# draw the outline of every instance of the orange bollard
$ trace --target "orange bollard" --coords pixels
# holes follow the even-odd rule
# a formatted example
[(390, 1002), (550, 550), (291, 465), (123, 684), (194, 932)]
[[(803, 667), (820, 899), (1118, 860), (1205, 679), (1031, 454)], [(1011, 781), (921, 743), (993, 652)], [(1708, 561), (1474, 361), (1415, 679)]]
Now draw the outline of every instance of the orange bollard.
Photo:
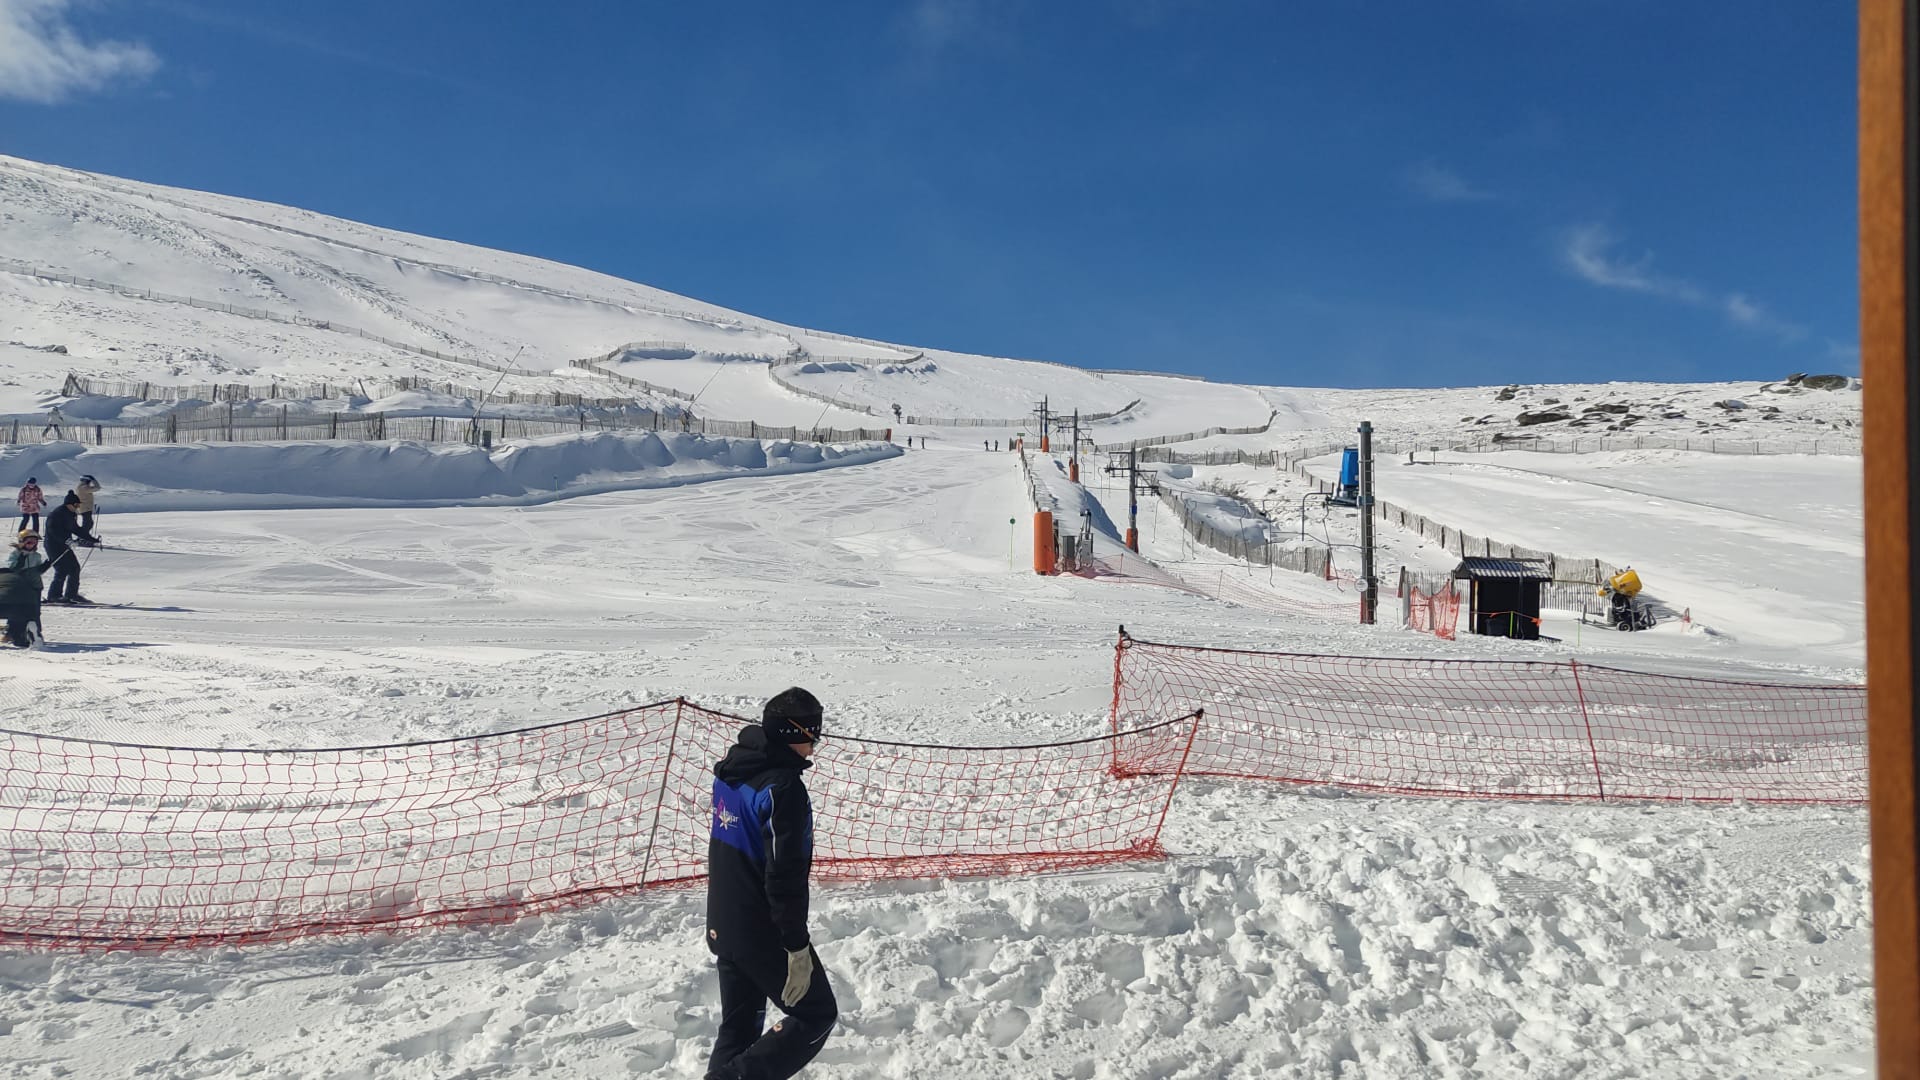
[(1138, 546), (1137, 528), (1130, 528), (1126, 530), (1125, 540), (1126, 546), (1131, 550), (1137, 553), (1139, 549)]
[(1049, 575), (1057, 573), (1057, 554), (1054, 547), (1053, 514), (1048, 511), (1037, 511), (1034, 516), (1034, 569), (1037, 574)]
[(1079, 469), (1077, 460), (1069, 462), (1069, 477), (1071, 483), (1079, 483)]
[(1044, 434), (1041, 438), (1040, 448), (1042, 452), (1050, 452), (1050, 436)]

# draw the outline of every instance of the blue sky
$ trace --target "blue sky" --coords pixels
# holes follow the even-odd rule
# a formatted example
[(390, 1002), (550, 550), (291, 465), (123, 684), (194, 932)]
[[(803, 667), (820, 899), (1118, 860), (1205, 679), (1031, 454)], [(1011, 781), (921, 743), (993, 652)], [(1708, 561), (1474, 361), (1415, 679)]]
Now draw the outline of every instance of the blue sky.
[(1856, 371), (1854, 18), (1851, 3), (1271, 0), (941, 0), (615, 4), (328, 0), (321, 4), (203, 0), (0, 0), (0, 153), (309, 208), (357, 220), (575, 263), (779, 320), (936, 347), (1277, 384), (1380, 386), (1563, 380), (1777, 378), (1791, 371)]

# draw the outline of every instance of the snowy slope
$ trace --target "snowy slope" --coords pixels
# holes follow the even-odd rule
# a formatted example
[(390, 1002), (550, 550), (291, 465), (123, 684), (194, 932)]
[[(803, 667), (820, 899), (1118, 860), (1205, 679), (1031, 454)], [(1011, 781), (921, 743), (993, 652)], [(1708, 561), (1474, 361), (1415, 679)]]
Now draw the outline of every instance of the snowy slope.
[[(1383, 493), (1453, 523), (1636, 563), (1664, 598), (1693, 605), (1723, 633), (1596, 634), (1525, 645), (1355, 626), (1351, 586), (1240, 565), (1192, 542), (1156, 498), (1142, 500), (1139, 574), (1094, 581), (1033, 575), (1029, 493), (1017, 455), (981, 449), (1017, 429), (917, 427), (933, 448), (819, 457), (753, 440), (657, 439), (667, 456), (614, 437), (539, 440), (483, 451), (399, 446), (17, 447), (0, 456), (0, 484), (101, 474), (103, 548), (88, 555), (87, 592), (139, 609), (49, 609), (45, 651), (0, 654), (0, 703), (10, 727), (103, 740), (234, 747), (364, 744), (495, 732), (680, 695), (738, 713), (797, 683), (826, 700), (832, 730), (911, 742), (1032, 744), (1105, 730), (1116, 626), (1162, 640), (1317, 653), (1584, 661), (1729, 678), (1859, 677), (1858, 458), (1671, 454), (1439, 454), (1440, 465), (1382, 466)], [(1869, 1074), (1871, 996), (1864, 812), (1848, 809), (1467, 803), (1193, 782), (1170, 807), (1166, 862), (1072, 875), (820, 888), (812, 928), (840, 996), (842, 1023), (813, 1073), (824, 1077), (1819, 1077)], [(1269, 430), (1182, 445), (1251, 451), (1342, 443), (1362, 418), (1393, 438), (1447, 445), (1505, 434), (1682, 436), (1849, 447), (1860, 394), (1745, 383), (1353, 391), (1242, 386), (972, 356), (815, 334), (571, 267), (269, 206), (0, 158), (0, 253), (50, 270), (334, 323), (524, 371), (504, 387), (620, 395), (624, 384), (564, 365), (640, 343), (612, 369), (692, 396), (697, 415), (806, 426), (875, 420), (784, 388), (758, 357), (813, 358), (795, 384), (883, 412), (1013, 419), (1044, 394), (1055, 409), (1137, 407), (1095, 432), (1101, 442), (1267, 422)], [(0, 1052), (13, 1076), (370, 1077), (698, 1076), (717, 1010), (697, 891), (655, 893), (501, 927), (132, 956), (0, 952)], [(0, 271), (0, 415), (40, 409), (68, 373), (168, 382), (374, 381), (391, 374), (490, 384), (491, 372), (344, 334)], [(1128, 502), (1102, 454), (1083, 457), (1084, 493), (1036, 453), (1041, 489), (1070, 516), (1096, 508), (1099, 553), (1115, 556)], [(1238, 482), (1289, 530), (1304, 482), (1263, 465), (1193, 466), (1191, 482)], [(1307, 524), (1351, 571), (1352, 516), (1321, 510)], [(1453, 559), (1389, 528), (1386, 565), (1449, 566)], [(1520, 428), (1554, 397), (1576, 418)], [(431, 394), (386, 403), (436, 409)]]

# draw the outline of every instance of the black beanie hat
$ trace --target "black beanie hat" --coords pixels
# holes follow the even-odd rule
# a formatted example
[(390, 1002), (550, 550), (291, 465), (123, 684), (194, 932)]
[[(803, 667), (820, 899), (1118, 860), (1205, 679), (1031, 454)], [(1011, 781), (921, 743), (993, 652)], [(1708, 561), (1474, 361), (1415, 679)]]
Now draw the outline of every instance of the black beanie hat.
[(770, 740), (790, 744), (817, 740), (821, 734), (823, 722), (823, 709), (818, 700), (803, 688), (793, 687), (781, 692), (769, 700), (763, 710), (762, 726)]

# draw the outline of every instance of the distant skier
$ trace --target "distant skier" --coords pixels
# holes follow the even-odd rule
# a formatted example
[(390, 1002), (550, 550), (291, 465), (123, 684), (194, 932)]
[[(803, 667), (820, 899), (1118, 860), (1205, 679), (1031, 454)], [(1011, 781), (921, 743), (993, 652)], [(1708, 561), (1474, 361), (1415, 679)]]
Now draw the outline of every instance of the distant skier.
[(60, 507), (47, 516), (46, 553), (54, 575), (45, 599), (46, 604), (89, 604), (93, 602), (79, 592), (81, 561), (74, 547), (76, 542), (91, 545), (99, 543), (96, 537), (78, 521), (79, 495), (69, 490)]
[(101, 486), (92, 474), (82, 475), (74, 491), (79, 495), (80, 523), (83, 529), (91, 531), (93, 527), (96, 508), (95, 496), (101, 490)]
[[(804, 689), (790, 688), (766, 702), (761, 723), (744, 727), (726, 757), (715, 766), (709, 864), (707, 943), (716, 960), (721, 1004), (720, 1026), (707, 1073), (708, 1080), (782, 1080), (795, 1074), (819, 1053), (837, 1018), (837, 1005), (824, 969), (808, 938), (809, 875), (813, 850), (813, 816), (801, 773), (808, 768), (824, 723), (819, 701)], [(775, 1001), (787, 1016), (763, 1033), (768, 999)]]
[(41, 512), (45, 504), (44, 494), (35, 477), (30, 477), (28, 482), (21, 488), (16, 501), (21, 517), (18, 529), (25, 530), (30, 528), (37, 532), (41, 523)]
[(39, 550), (40, 536), (33, 529), (22, 529), (13, 542), (4, 564), (0, 564), (0, 619), (4, 619), (4, 639), (6, 643), (24, 648), (36, 645), (41, 637), (41, 589), (46, 560)]
[(64, 438), (62, 426), (64, 422), (64, 418), (58, 406), (56, 405), (49, 408), (48, 421), (41, 434), (43, 441), (50, 432), (55, 440)]
[(990, 448), (987, 440), (983, 440), (983, 450), (989, 450)]

